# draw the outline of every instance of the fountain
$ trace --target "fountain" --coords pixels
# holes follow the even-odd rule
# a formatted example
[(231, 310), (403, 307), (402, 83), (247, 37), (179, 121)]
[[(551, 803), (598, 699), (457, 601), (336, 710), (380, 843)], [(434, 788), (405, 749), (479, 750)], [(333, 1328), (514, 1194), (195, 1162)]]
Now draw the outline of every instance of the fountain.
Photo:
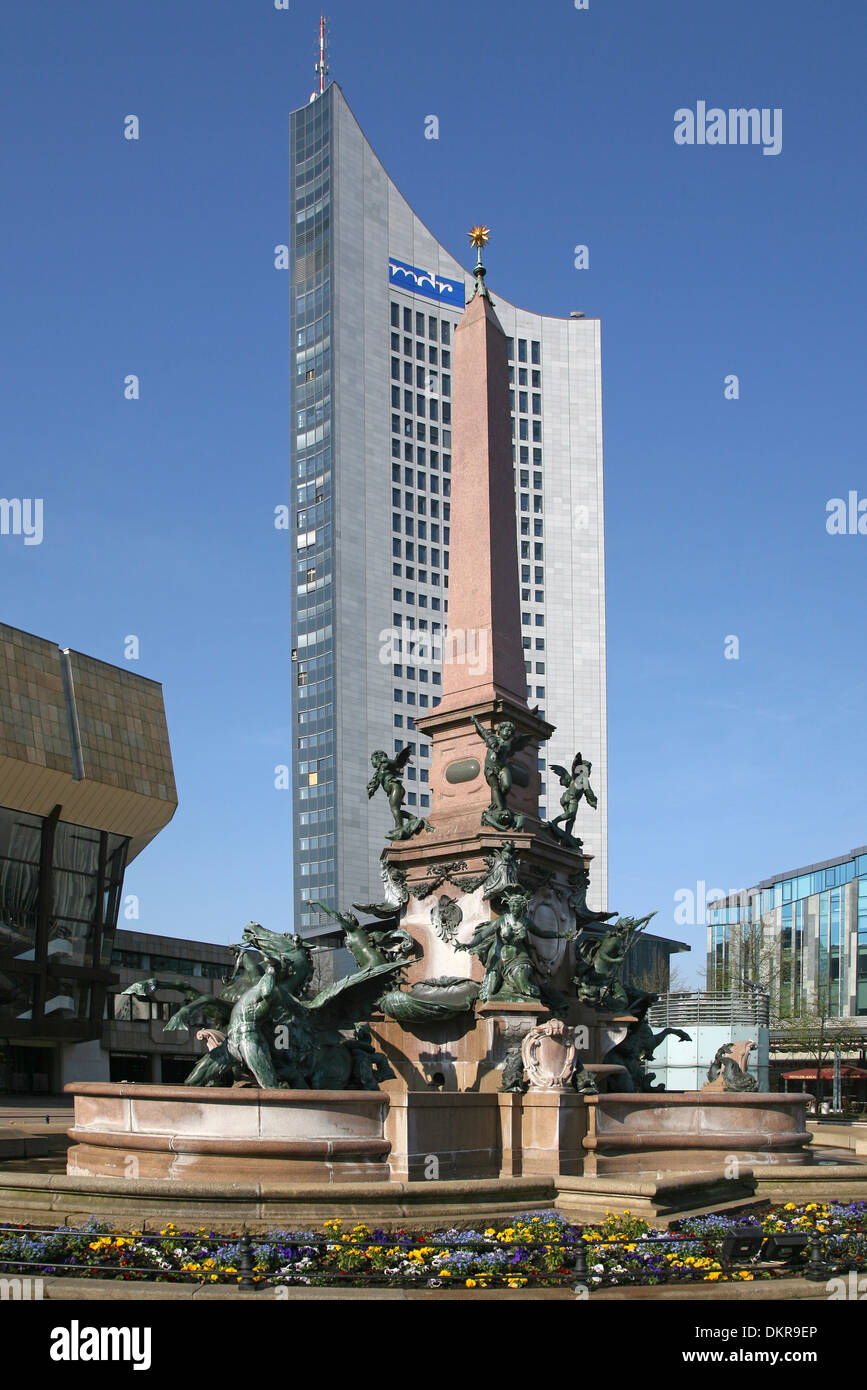
[(555, 729), (528, 702), (521, 629), (506, 341), (485, 283), (481, 253), (488, 231), (474, 227), (475, 291), (454, 334), (454, 453), (449, 611), (441, 701), (415, 723), (432, 740), (430, 820), (405, 812), (403, 779), (410, 753), (373, 752), (369, 799), (387, 798), (393, 822), (383, 839), (381, 900), (339, 912), (323, 907), (339, 924), (358, 967), (356, 973), (309, 998), (310, 956), (302, 939), (249, 924), (238, 947), (236, 974), (221, 1000), (190, 998), (167, 1027), (199, 1024), (208, 1049), (183, 1086), (74, 1083), (75, 1116), (63, 1202), (141, 1210), (143, 1202), (213, 1217), (243, 1204), (250, 1219), (290, 1213), (310, 1218), (344, 1209), (382, 1221), (437, 1211), (458, 1220), (559, 1201), (576, 1213), (625, 1204), (652, 1213), (713, 1208), (749, 1199), (755, 1164), (804, 1171), (809, 1163), (806, 1094), (760, 1094), (738, 1056), (717, 1057), (704, 1090), (670, 1094), (654, 1086), (648, 1063), (666, 1031), (654, 1035), (646, 1016), (656, 996), (623, 983), (624, 962), (650, 917), (619, 917), (587, 907), (592, 862), (575, 830), (578, 813), (595, 809), (591, 764), (579, 751), (569, 767), (554, 767), (563, 788), (560, 816), (541, 822), (538, 754)]

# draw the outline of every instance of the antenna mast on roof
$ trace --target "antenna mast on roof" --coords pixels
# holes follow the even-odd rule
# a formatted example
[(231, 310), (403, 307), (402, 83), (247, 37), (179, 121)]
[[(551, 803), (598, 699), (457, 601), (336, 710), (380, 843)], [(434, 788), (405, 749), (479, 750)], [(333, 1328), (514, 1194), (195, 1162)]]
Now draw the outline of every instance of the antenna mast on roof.
[(314, 91), (311, 95), (311, 100), (325, 91), (325, 79), (329, 71), (326, 61), (326, 34), (325, 29), (326, 17), (321, 14), (319, 29), (319, 61), (314, 66), (319, 78), (318, 93)]

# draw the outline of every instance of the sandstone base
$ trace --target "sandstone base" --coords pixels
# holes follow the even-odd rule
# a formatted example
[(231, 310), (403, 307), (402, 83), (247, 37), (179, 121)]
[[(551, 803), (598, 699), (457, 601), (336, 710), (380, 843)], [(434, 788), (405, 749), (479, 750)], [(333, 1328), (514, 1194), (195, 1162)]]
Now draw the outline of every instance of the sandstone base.
[(167, 1178), (182, 1182), (238, 1181), (365, 1182), (389, 1179), (389, 1143), (384, 1131), (389, 1099), (381, 1092), (273, 1091), (250, 1088), (202, 1088), (141, 1084), (92, 1082), (71, 1084), (64, 1088), (75, 1096), (75, 1124), (68, 1132), (73, 1144), (67, 1155), (67, 1173), (72, 1176), (97, 1176), (136, 1179)]
[(524, 1094), (493, 1092), (467, 1093), (405, 1092), (391, 1095), (386, 1131), (391, 1143), (389, 1167), (396, 1181), (533, 1176), (551, 1177), (582, 1172), (582, 1144), (587, 1128), (587, 1113), (583, 1096), (572, 1093), (530, 1092)]
[(705, 1092), (583, 1095), (555, 1089), (510, 1093), (495, 1091), (295, 1091), (90, 1082), (66, 1087), (75, 1099), (75, 1120), (66, 1164), (69, 1176), (129, 1179), (168, 1179), (181, 1183), (349, 1183), (453, 1181), (527, 1177), (593, 1177), (614, 1174), (665, 1175), (727, 1169), (733, 1177), (743, 1168), (809, 1164), (805, 1111), (808, 1095)]
[(610, 1094), (587, 1098), (588, 1130), (583, 1142), (586, 1153), (583, 1169), (584, 1176), (620, 1173), (652, 1173), (695, 1172), (728, 1166), (734, 1173), (740, 1168), (774, 1164), (806, 1165), (811, 1162), (807, 1147), (813, 1139), (806, 1126), (806, 1105), (811, 1098), (807, 1094), (706, 1092)]
[(0, 1221), (49, 1227), (77, 1225), (93, 1217), (109, 1223), (116, 1230), (160, 1231), (171, 1221), (181, 1230), (192, 1231), (204, 1226), (213, 1231), (230, 1232), (320, 1228), (326, 1219), (341, 1218), (347, 1225), (360, 1220), (372, 1228), (426, 1231), (511, 1222), (518, 1213), (555, 1207), (579, 1224), (601, 1221), (606, 1211), (637, 1214), (659, 1227), (689, 1215), (736, 1210), (768, 1202), (836, 1200), (851, 1201), (867, 1199), (867, 1165), (851, 1164), (827, 1168), (768, 1165), (732, 1178), (719, 1169), (698, 1174), (539, 1178), (508, 1178), (462, 1181), (285, 1184), (265, 1182), (188, 1183), (167, 1179), (132, 1179), (0, 1172)]

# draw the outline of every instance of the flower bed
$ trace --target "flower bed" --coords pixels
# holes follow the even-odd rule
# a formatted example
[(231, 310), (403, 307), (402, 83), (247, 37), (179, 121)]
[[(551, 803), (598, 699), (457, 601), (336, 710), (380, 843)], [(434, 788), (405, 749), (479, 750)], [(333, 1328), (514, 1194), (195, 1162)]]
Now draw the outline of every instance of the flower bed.
[[(246, 1269), (255, 1283), (320, 1286), (329, 1285), (488, 1288), (555, 1287), (583, 1282), (587, 1287), (756, 1279), (791, 1274), (791, 1267), (758, 1263), (728, 1268), (720, 1260), (723, 1237), (760, 1225), (765, 1235), (801, 1233), (819, 1239), (824, 1265), (859, 1269), (867, 1263), (866, 1202), (784, 1205), (755, 1215), (697, 1217), (684, 1220), (667, 1232), (656, 1231), (634, 1215), (608, 1213), (598, 1226), (581, 1228), (568, 1222), (556, 1211), (523, 1214), (501, 1229), (433, 1231), (425, 1234), (373, 1231), (360, 1224), (346, 1230), (340, 1221), (327, 1221), (322, 1231), (276, 1232), (244, 1238), (206, 1232), (181, 1233), (171, 1224), (157, 1235), (113, 1233), (102, 1222), (50, 1231), (0, 1226), (0, 1276), (30, 1274), (187, 1282), (238, 1283)], [(576, 1259), (586, 1252), (587, 1274), (576, 1274)]]

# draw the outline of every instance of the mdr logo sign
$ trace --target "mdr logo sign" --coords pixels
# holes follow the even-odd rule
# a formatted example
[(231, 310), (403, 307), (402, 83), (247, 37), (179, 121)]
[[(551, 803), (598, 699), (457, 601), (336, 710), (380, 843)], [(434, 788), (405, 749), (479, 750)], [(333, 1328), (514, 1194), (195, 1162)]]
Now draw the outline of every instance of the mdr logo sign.
[(390, 257), (389, 262), (389, 283), (449, 306), (463, 308), (465, 303), (464, 281), (450, 279)]

